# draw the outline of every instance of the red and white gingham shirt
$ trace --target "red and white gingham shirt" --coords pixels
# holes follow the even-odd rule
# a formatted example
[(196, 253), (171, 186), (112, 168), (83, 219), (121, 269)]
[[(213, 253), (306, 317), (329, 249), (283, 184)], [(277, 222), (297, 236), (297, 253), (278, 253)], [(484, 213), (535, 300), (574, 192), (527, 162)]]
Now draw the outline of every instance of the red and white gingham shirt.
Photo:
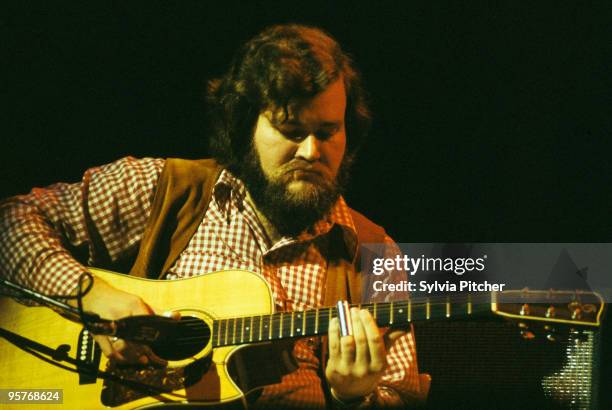
[[(44, 189), (35, 189), (28, 195), (12, 198), (0, 204), (0, 267), (4, 276), (45, 293), (58, 295), (69, 294), (76, 286), (79, 275), (87, 269), (70, 254), (82, 252), (88, 255), (88, 264), (95, 265), (102, 252), (108, 255), (114, 263), (137, 249), (149, 215), (157, 181), (165, 163), (163, 159), (136, 159), (128, 157), (113, 163), (88, 170), (80, 183), (56, 184)], [(341, 197), (327, 216), (296, 238), (284, 238), (272, 244), (246, 196), (246, 190), (242, 182), (224, 169), (214, 187), (213, 198), (199, 228), (168, 273), (167, 279), (189, 277), (219, 270), (242, 269), (262, 274), (270, 284), (278, 310), (301, 310), (322, 306), (327, 262), (320, 251), (321, 242), (334, 225), (340, 225), (348, 249), (354, 249), (357, 241), (356, 232), (349, 209)], [(258, 402), (261, 406), (276, 405), (291, 407), (314, 408), (324, 406), (324, 397), (317, 371), (320, 364), (311, 342), (301, 340), (296, 343), (294, 352), (299, 364), (298, 370), (284, 377), (282, 383), (266, 387)], [(388, 366), (376, 393), (377, 404), (397, 404), (400, 396), (407, 402), (417, 396), (420, 389), (413, 336), (409, 333), (395, 342), (388, 354)], [(86, 232), (93, 224), (100, 234), (105, 250), (95, 249)]]

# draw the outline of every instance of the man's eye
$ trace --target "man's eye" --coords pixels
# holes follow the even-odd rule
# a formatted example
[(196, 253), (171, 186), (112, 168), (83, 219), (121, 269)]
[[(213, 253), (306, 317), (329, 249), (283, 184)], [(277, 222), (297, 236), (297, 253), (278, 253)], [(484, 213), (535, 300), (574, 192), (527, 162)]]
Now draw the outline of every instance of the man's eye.
[(317, 139), (322, 140), (326, 140), (330, 138), (334, 135), (335, 132), (333, 131), (321, 131), (316, 134)]
[[(297, 129), (293, 130), (281, 130), (281, 133), (288, 139), (295, 142), (300, 142), (308, 137), (309, 131)], [(322, 130), (316, 131), (315, 136), (318, 139), (324, 141), (332, 137), (338, 131), (334, 129), (326, 129)]]
[(300, 130), (292, 130), (290, 131), (286, 131), (282, 132), (284, 136), (288, 139), (292, 141), (296, 141), (298, 142), (303, 140), (307, 137), (308, 133), (304, 131)]
[(335, 135), (340, 131), (340, 127), (334, 127), (332, 128), (326, 128), (322, 129), (317, 132), (316, 137), (320, 140), (325, 140), (329, 139)]

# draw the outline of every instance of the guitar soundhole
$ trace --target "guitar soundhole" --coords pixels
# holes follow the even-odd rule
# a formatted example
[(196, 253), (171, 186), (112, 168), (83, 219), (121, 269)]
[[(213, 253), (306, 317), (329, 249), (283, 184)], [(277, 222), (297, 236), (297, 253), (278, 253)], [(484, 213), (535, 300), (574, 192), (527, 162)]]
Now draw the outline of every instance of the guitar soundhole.
[(158, 342), (151, 345), (152, 350), (161, 358), (167, 360), (183, 360), (194, 356), (206, 347), (210, 339), (211, 335), (210, 327), (202, 320), (198, 318), (190, 316), (183, 316), (172, 328), (168, 335)]

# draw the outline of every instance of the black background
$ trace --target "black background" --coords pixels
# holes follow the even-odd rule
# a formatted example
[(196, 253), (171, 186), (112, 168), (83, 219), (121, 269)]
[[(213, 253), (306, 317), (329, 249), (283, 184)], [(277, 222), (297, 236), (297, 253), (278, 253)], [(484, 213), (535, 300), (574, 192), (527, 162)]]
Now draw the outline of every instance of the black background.
[(292, 21), (319, 25), (332, 33), (355, 58), (364, 75), (375, 117), (372, 134), (359, 159), (347, 197), (351, 205), (384, 226), (398, 242), (457, 241), (611, 241), (611, 169), (609, 155), (612, 103), (612, 56), (611, 7), (607, 4), (508, 2), (495, 6), (470, 2), (440, 5), (417, 2), (296, 5), (282, 2), (179, 2), (113, 2), (31, 3), (7, 8), (2, 26), (8, 69), (5, 98), (9, 109), (4, 111), (0, 196), (11, 195), (60, 180), (78, 181), (84, 169), (126, 156), (206, 157), (206, 132), (202, 118), (205, 81), (222, 73), (237, 46), (269, 24)]
[(205, 83), (223, 71), (237, 46), (270, 24), (293, 21), (317, 25), (331, 32), (354, 57), (365, 78), (375, 118), (373, 130), (356, 165), (347, 198), (350, 204), (384, 226), (398, 242), (500, 242), (507, 241), (612, 242), (610, 145), (612, 102), (612, 8), (608, 2), (506, 2), (499, 4), (464, 2), (432, 5), (428, 2), (312, 3), (299, 5), (292, 2), (76, 2), (3, 3), (0, 30), (5, 72), (1, 92), (5, 105), (1, 128), (0, 197), (16, 194), (57, 181), (78, 181), (84, 169), (127, 156), (206, 157), (206, 132), (202, 115)]

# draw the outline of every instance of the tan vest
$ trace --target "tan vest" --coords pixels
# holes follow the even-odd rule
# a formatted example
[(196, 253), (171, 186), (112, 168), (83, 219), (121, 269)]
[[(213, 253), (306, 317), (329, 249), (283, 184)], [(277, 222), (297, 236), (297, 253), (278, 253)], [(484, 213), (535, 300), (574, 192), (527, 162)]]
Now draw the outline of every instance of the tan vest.
[[(213, 188), (223, 168), (212, 159), (197, 160), (167, 159), (158, 183), (152, 206), (151, 214), (141, 242), (139, 252), (130, 274), (137, 276), (155, 279), (160, 278), (169, 270), (186, 247), (202, 221), (212, 196)], [(341, 299), (346, 299), (353, 303), (361, 302), (364, 280), (360, 267), (359, 243), (382, 243), (385, 236), (385, 230), (351, 208), (352, 217), (357, 231), (358, 241), (357, 255), (351, 260), (341, 238), (331, 238), (328, 259), (324, 303), (329, 306)], [(341, 235), (341, 231), (337, 230), (329, 234)]]

